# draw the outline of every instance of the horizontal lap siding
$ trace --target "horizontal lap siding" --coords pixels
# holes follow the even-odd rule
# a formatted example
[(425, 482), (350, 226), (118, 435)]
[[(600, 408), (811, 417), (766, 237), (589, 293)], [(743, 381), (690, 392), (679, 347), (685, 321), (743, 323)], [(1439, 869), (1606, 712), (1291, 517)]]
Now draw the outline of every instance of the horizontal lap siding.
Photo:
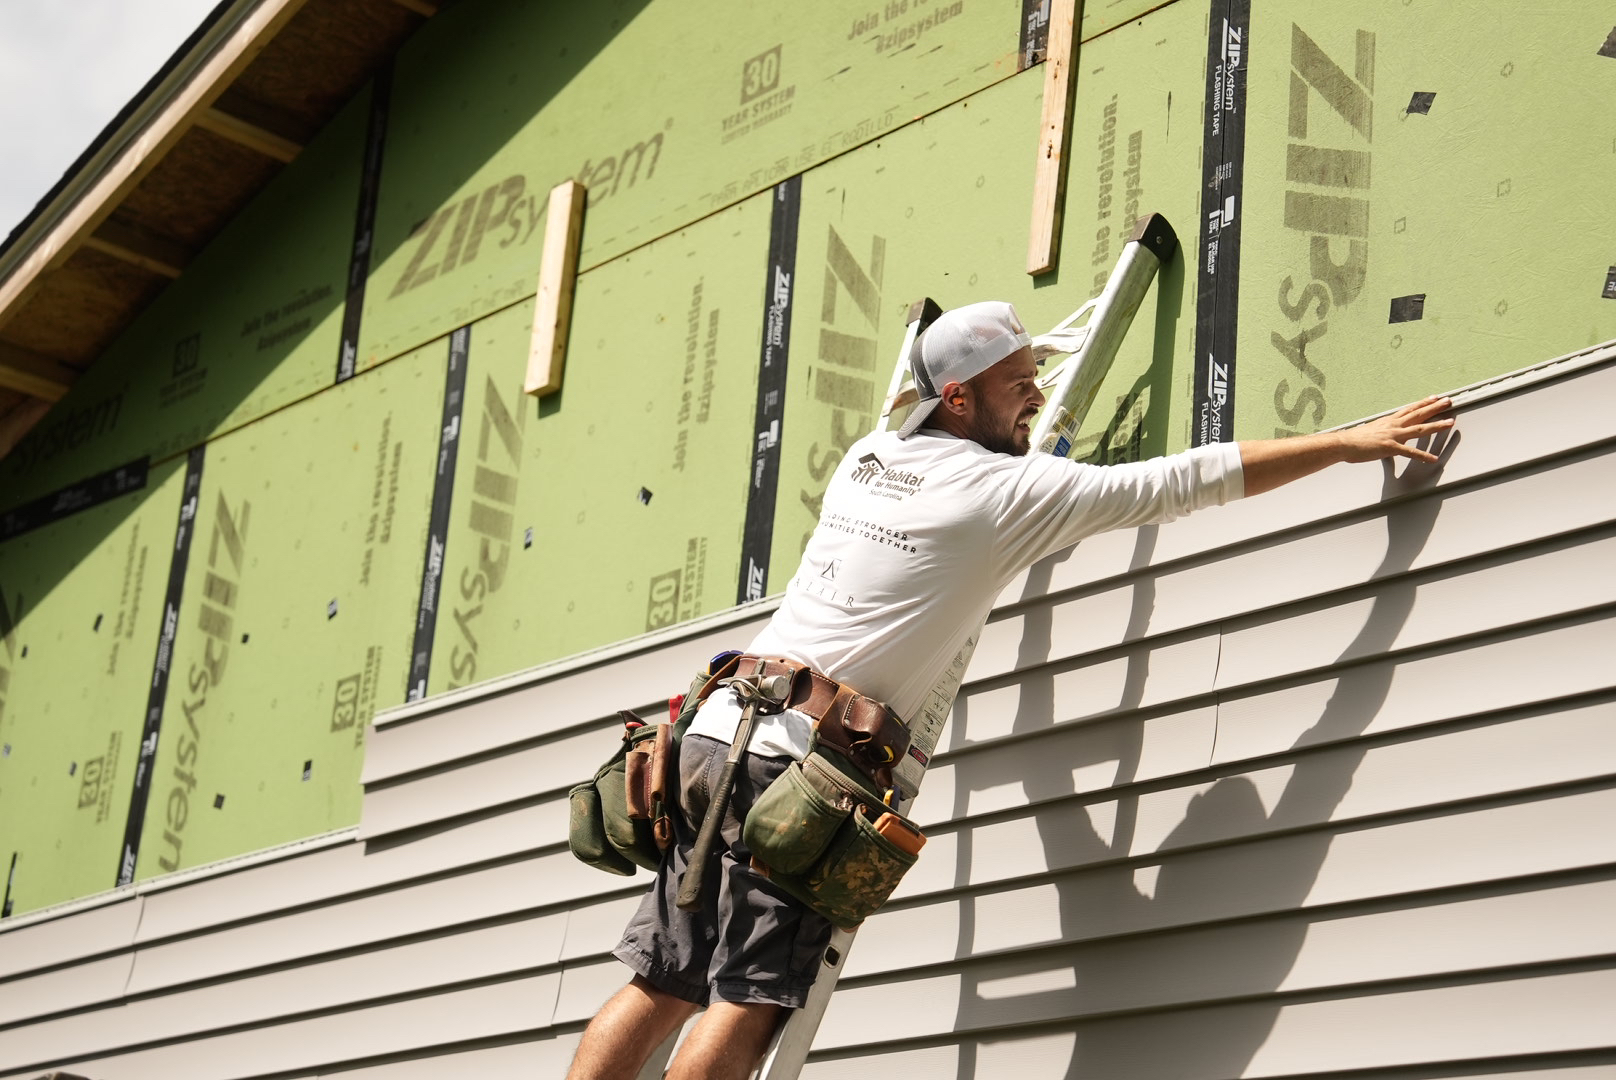
[(581, 726), (612, 716), (621, 708), (636, 708), (683, 691), (701, 663), (716, 652), (751, 639), (763, 622), (758, 618), (738, 620), (722, 629), (684, 638), (672, 647), (609, 660), (539, 683), (481, 699), (463, 692), (443, 697), (460, 705), (436, 705), (430, 701), (407, 711), (407, 719), (379, 718), (378, 729), (368, 744), (362, 780), (367, 785)]
[[(805, 1077), (911, 1067), (931, 1075), (1152, 1077), (1329, 1076), (1367, 1069), (1422, 1075), (1491, 1075), (1439, 1062), (1569, 1055), (1613, 1063), (1543, 1071), (1566, 1080), (1616, 1071), (1616, 964), (1616, 828), (1616, 467), (1609, 431), (1554, 432), (1547, 412), (1580, 395), (1563, 386), (1486, 403), (1461, 417), (1462, 440), (1440, 476), (1386, 484), (1387, 507), (1354, 497), (1373, 469), (1333, 470), (1283, 493), (1164, 527), (1103, 536), (1028, 572), (1003, 595), (917, 814), (931, 824), (926, 857), (859, 937)], [(1489, 431), (1549, 454), (1469, 455)], [(1602, 400), (1616, 382), (1608, 368), (1570, 381)], [(1240, 514), (1284, 531), (1270, 540), (1229, 527)], [(1190, 658), (1214, 642), (1211, 686)], [(894, 1020), (877, 1032), (859, 1020), (875, 1011)], [(1083, 564), (1092, 545), (1106, 572)]]
[(541, 795), (560, 796), (581, 777), (592, 775), (602, 756), (600, 746), (610, 746), (616, 733), (621, 732), (621, 722), (615, 720), (579, 733), (545, 741), (537, 745), (450, 768), (368, 791), (361, 819), (360, 835), (367, 840)]
[[(983, 1080), (1071, 1080), (1074, 1060), (1088, 1062), (1077, 1054), (1078, 1038), (1076, 1031), (970, 1037), (953, 1043), (912, 1048), (847, 1051), (808, 1062), (801, 1074), (802, 1080), (839, 1080), (843, 1077), (865, 1075), (932, 1077), (979, 1077)], [(1309, 1073), (1313, 1080), (1610, 1080), (1614, 1067), (1607, 1064), (1584, 1065), (1562, 1064), (1538, 1068), (1521, 1068), (1521, 1058), (1496, 1063), (1440, 1064), (1422, 1067)]]
[(113, 1001), (124, 994), (134, 962), (134, 954), (126, 952), (109, 957), (78, 963), (68, 967), (0, 984), (0, 1025), (11, 1024), (23, 1020), (101, 1002)]
[(457, 1042), (543, 1028), (553, 1014), (561, 979), (552, 973), (419, 997), (221, 1034), (207, 1034), (180, 1043), (121, 1054), (76, 1059), (73, 1068), (99, 1080), (218, 1080), (300, 1070), (312, 1072), (329, 1063), (400, 1052), (421, 1051)]
[[(1016, 1033), (962, 1038), (958, 1047), (923, 1048), (882, 1056), (868, 1064), (930, 1067), (919, 1075), (1011, 1080), (1094, 1076), (1117, 1080), (1221, 1080), (1226, 1077), (1449, 1076), (1491, 1076), (1484, 1059), (1573, 1052), (1596, 1055), (1609, 1045), (1608, 1001), (1616, 988), (1616, 972), (1598, 971), (1493, 980), (1484, 984), (1433, 987), (1316, 999), (1252, 1001), (1081, 1021), (1067, 1029), (1030, 1038)], [(939, 982), (923, 1011), (958, 1020), (980, 1013), (1026, 1021), (1015, 986), (990, 987), (1001, 998), (962, 998), (960, 983)], [(864, 1054), (823, 1056), (819, 1066), (804, 1071), (804, 1077), (850, 1076)], [(1428, 1071), (1379, 1072), (1410, 1061), (1462, 1063)], [(1496, 1075), (1521, 1076), (1506, 1064)], [(1543, 1080), (1560, 1080), (1556, 1071), (1542, 1071)], [(955, 1031), (974, 1025), (956, 1022)]]
[[(868, 1068), (929, 1076), (1218, 1080), (1236, 1077), (1589, 1080), (1616, 1070), (1616, 827), (1616, 426), (1616, 369), (1606, 366), (1465, 409), (1459, 441), (1441, 470), (1334, 468), (1277, 493), (1163, 526), (1099, 536), (1028, 571), (1000, 599), (915, 812), (931, 835), (923, 860), (858, 938), (805, 1077), (843, 1076)], [(619, 706), (653, 717), (710, 651), (747, 640), (761, 620), (754, 614), (652, 649), (407, 707), (381, 719), (367, 749), (364, 816), (357, 836), (0, 934), (0, 1077), (71, 1067), (95, 1078), (300, 1076), (559, 1075), (585, 1021), (626, 976), (609, 954), (648, 878), (615, 878), (584, 868), (565, 850), (566, 790), (610, 752)]]
[(665, 717), (668, 697), (686, 690), (699, 665), (716, 652), (748, 641), (762, 623), (754, 618), (648, 654), (615, 660), (441, 712), (428, 711), (404, 720), (381, 724), (372, 736), (362, 777), (367, 787), (359, 834), (368, 840), (544, 795), (559, 795), (596, 769), (620, 724), (616, 711), (627, 707), (649, 721)]
[(62, 963), (125, 947), (132, 942), (142, 918), (143, 897), (130, 897), (107, 905), (78, 912), (67, 918), (26, 925), (6, 932), (0, 952), (0, 980), (40, 967)]
[[(1599, 917), (1616, 901), (1616, 882), (1600, 880), (1557, 885), (1503, 882), (1491, 894), (1458, 901), (1446, 896), (1361, 902), (1345, 912), (1310, 913), (1294, 905), (1266, 918), (1230, 918), (1138, 935), (1144, 921), (1089, 925), (1081, 891), (1062, 881), (957, 897), (886, 914), (869, 925), (895, 936), (900, 927), (924, 939), (901, 947), (861, 946), (849, 959), (845, 977), (856, 980), (902, 966), (958, 966), (963, 960), (1000, 978), (1025, 964), (1056, 963), (1083, 975), (1088, 1012), (1107, 1012), (1278, 991), (1293, 991), (1509, 966), (1574, 960), (1592, 953), (1616, 952), (1616, 923)], [(1287, 966), (1276, 973), (1261, 958), (1285, 955)], [(1156, 889), (1163, 878), (1137, 876), (1131, 884)], [(871, 978), (872, 993), (885, 984)], [(1179, 887), (1168, 876), (1166, 890)]]

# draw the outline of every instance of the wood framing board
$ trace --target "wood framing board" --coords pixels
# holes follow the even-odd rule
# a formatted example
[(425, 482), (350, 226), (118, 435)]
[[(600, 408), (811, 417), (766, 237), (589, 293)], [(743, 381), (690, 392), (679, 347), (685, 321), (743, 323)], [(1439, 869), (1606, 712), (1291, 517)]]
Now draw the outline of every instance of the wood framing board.
[(173, 659), (136, 873), (142, 879), (353, 824), (359, 819), (359, 774), (366, 726), (373, 709), (402, 701), (426, 530), (443, 382), (443, 350), (440, 342), (208, 444), (173, 647)]
[(164, 591), (179, 513), (184, 461), (153, 468), (145, 487), (0, 545), (0, 599), (5, 610), (0, 638), (0, 812), (0, 866), (16, 861), (10, 884), (11, 916), (114, 887), (145, 707), (164, 611)]
[(428, 689), (429, 694), (538, 664), (728, 607), (733, 603), (758, 365), (769, 221), (768, 197), (761, 195), (577, 278), (566, 386), (538, 402), (522, 393), (534, 314), (531, 300), (480, 321), (472, 329), (461, 432)]
[(620, 0), (586, 7), (483, 5), (443, 11), (399, 55), (361, 355), (385, 357), (533, 294), (547, 190), (570, 176), (591, 189), (580, 266), (588, 269), (1016, 72), (1020, 7), (1000, 0), (901, 0), (884, 6), (846, 0), (784, 9), (762, 2), (661, 4)]
[(530, 395), (545, 396), (561, 389), (574, 297), (586, 190), (576, 180), (566, 180), (552, 189), (549, 197), (542, 259), (536, 296), (532, 341), (524, 389)]
[(295, 166), (276, 179), (213, 241), (81, 378), (45, 419), (0, 464), (0, 506), (9, 507), (121, 463), (149, 454), (155, 461), (181, 452), (327, 386), (336, 357), (368, 102), (362, 99), (346, 107), (303, 153)]
[(1030, 223), (1027, 273), (1034, 275), (1044, 274), (1056, 266), (1065, 182), (1074, 139), (1072, 101), (1077, 79), (1075, 67), (1080, 49), (1080, 0), (1051, 0), (1044, 68), (1044, 82), (1039, 137), (1035, 150), (1033, 203)]
[(1239, 439), (1324, 428), (1616, 336), (1616, 306), (1600, 296), (1613, 261), (1608, 198), (1616, 173), (1610, 131), (1575, 119), (1600, 115), (1616, 89), (1616, 64), (1597, 52), (1613, 21), (1607, 6), (1589, 2), (1509, 11), (1507, 34), (1484, 6), (1307, 5), (1277, 0), (1252, 0), (1250, 28), (1236, 427)]

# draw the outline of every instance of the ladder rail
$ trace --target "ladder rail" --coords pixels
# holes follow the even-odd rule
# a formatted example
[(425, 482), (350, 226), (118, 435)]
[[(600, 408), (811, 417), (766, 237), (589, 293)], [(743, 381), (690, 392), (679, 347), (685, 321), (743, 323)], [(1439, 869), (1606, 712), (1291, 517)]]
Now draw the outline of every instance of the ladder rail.
[(1031, 440), (1034, 451), (1067, 457), (1081, 426), (1161, 265), (1177, 246), (1176, 237), (1162, 215), (1152, 214), (1140, 220), (1099, 297), (1091, 301), (1092, 311), (1078, 350), (1063, 364), (1033, 431)]

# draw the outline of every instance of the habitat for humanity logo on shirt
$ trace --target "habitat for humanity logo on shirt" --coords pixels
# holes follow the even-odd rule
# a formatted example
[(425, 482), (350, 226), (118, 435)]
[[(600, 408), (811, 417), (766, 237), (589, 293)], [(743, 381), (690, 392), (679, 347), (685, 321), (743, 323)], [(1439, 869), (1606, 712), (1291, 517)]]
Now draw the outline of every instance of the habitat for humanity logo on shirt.
[(856, 482), (868, 485), (873, 479), (884, 471), (884, 465), (874, 453), (868, 453), (859, 458), (859, 462), (851, 474), (851, 478)]
[(916, 493), (924, 482), (924, 477), (899, 469), (887, 468), (873, 452), (861, 456), (850, 475), (853, 481), (868, 486), (872, 495), (899, 500)]

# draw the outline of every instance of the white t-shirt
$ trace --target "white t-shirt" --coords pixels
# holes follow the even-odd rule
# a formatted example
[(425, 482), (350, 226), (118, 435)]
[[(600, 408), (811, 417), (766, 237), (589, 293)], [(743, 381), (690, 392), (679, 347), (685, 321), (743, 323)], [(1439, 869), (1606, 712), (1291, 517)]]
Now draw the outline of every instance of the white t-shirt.
[[(906, 440), (889, 431), (869, 434), (851, 447), (828, 483), (819, 523), (771, 621), (746, 648), (749, 653), (789, 657), (888, 705), (912, 726), (924, 713), (939, 729), (953, 702), (965, 664), (998, 593), (1019, 572), (1044, 557), (1098, 532), (1172, 520), (1192, 511), (1242, 497), (1244, 486), (1238, 446), (1228, 442), (1138, 463), (1097, 467), (1043, 454), (1012, 457), (934, 429), (922, 429)], [(798, 712), (757, 718), (749, 748), (753, 753), (802, 759), (808, 752), (812, 721)], [(714, 694), (700, 710), (689, 732), (731, 742), (741, 713), (733, 694)]]

